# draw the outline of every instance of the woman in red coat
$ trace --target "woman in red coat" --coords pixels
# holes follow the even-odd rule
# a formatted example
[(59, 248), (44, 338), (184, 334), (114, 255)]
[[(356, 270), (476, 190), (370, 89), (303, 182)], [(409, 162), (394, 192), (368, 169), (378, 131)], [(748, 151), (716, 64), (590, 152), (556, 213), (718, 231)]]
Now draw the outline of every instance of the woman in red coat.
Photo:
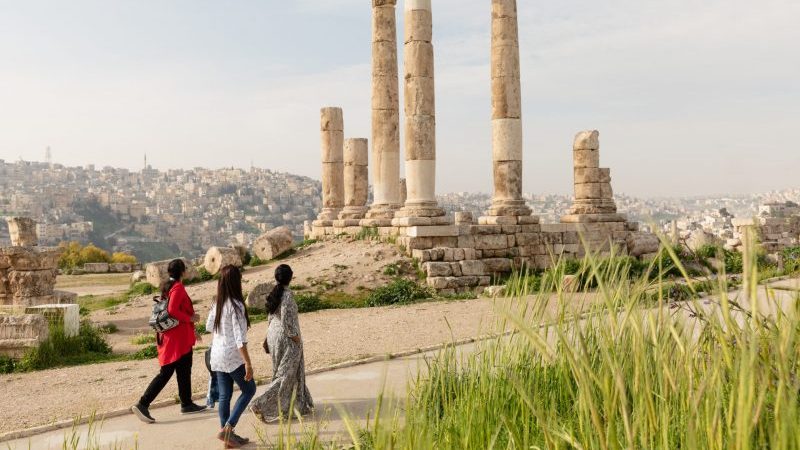
[(162, 297), (169, 297), (168, 308), (169, 315), (179, 321), (178, 326), (157, 335), (158, 358), (161, 367), (160, 371), (152, 381), (137, 404), (131, 407), (132, 412), (142, 421), (148, 423), (154, 423), (155, 419), (149, 414), (149, 407), (171, 378), (174, 373), (177, 379), (182, 414), (192, 414), (205, 410), (206, 406), (197, 405), (192, 401), (191, 382), (191, 375), (193, 347), (197, 338), (194, 323), (199, 320), (199, 316), (194, 311), (191, 300), (186, 291), (181, 281), (186, 271), (186, 267), (182, 260), (177, 259), (170, 262), (168, 266), (169, 281), (162, 285)]

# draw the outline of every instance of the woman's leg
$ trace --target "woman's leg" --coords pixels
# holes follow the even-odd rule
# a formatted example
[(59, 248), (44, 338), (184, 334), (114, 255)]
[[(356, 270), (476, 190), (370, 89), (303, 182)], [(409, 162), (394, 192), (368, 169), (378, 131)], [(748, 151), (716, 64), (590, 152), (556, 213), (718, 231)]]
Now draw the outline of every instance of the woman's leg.
[(177, 362), (160, 367), (159, 372), (153, 379), (140, 399), (138, 405), (148, 408), (163, 389), (169, 381), (176, 369)]
[(207, 397), (207, 405), (212, 408), (219, 400), (218, 384), (216, 380), (216, 372), (211, 371), (209, 378), (209, 387)]
[(227, 421), (228, 424), (233, 428), (236, 426), (241, 416), (256, 393), (256, 384), (254, 380), (246, 381), (244, 380), (245, 372), (245, 366), (242, 365), (230, 374), (231, 378), (239, 386), (241, 393)]
[(233, 388), (233, 380), (230, 374), (223, 372), (215, 372), (218, 385), (219, 399), (218, 410), (221, 426), (223, 429), (230, 418), (230, 404)]
[(180, 400), (183, 407), (193, 405), (191, 381), (192, 357), (192, 350), (175, 362), (176, 366), (175, 368), (178, 386)]

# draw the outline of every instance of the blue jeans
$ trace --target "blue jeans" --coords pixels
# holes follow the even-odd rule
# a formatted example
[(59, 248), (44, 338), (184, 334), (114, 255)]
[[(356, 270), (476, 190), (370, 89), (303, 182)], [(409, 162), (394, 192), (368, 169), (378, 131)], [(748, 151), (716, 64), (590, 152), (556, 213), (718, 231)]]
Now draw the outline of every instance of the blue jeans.
[(209, 407), (213, 407), (213, 405), (219, 401), (219, 393), (216, 372), (211, 371), (210, 373), (209, 386), (207, 396), (207, 402), (206, 402)]
[[(219, 393), (219, 406), (218, 411), (220, 419), (221, 427), (228, 425), (235, 427), (247, 406), (254, 396), (256, 392), (256, 384), (254, 380), (244, 381), (245, 371), (245, 366), (241, 365), (237, 369), (230, 373), (220, 372), (215, 372), (217, 380)], [(234, 381), (240, 389), (241, 393), (234, 406), (233, 411), (230, 408)]]

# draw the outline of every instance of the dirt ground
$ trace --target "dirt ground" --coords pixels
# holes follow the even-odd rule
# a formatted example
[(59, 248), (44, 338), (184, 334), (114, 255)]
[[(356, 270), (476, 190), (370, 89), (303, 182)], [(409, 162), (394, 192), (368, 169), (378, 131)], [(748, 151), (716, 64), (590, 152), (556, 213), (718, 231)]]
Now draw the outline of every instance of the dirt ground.
[(57, 277), (56, 289), (74, 293), (80, 296), (93, 295), (97, 296), (118, 294), (126, 291), (130, 286), (131, 274), (124, 273), (122, 274), (98, 274), (76, 275), (61, 275)]
[[(387, 265), (391, 268), (400, 267), (407, 272), (413, 271), (410, 260), (402, 256), (396, 247), (388, 244), (365, 240), (341, 240), (313, 244), (280, 261), (253, 268), (247, 267), (243, 275), (243, 290), (245, 294), (259, 284), (273, 280), (274, 271), (278, 264), (285, 263), (292, 266), (295, 276), (293, 283), (296, 292), (311, 292), (340, 293), (356, 295), (390, 283), (393, 277), (385, 274)], [(152, 304), (152, 296), (143, 296), (109, 309), (92, 312), (89, 318), (99, 325), (114, 324), (119, 331), (106, 337), (116, 353), (130, 353), (143, 347), (131, 343), (131, 339), (138, 334), (151, 332), (147, 324)], [(216, 292), (216, 280), (188, 286), (187, 291), (195, 304), (195, 309), (203, 318), (207, 315)]]

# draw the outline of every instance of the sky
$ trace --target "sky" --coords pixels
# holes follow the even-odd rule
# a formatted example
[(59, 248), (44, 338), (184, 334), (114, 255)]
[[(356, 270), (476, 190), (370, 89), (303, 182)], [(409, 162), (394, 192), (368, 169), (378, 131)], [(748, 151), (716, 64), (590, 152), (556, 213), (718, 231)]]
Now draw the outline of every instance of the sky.
[[(370, 137), (371, 6), (369, 0), (69, 0), (0, 0), (0, 160), (42, 160), (49, 145), (56, 163), (141, 168), (145, 154), (155, 168), (255, 166), (320, 178), (319, 108), (336, 105), (344, 108), (346, 137)], [(601, 166), (611, 168), (614, 191), (639, 196), (675, 196), (756, 192), (797, 186), (800, 157), (800, 2), (796, 0), (518, 0), (522, 73), (524, 140), (524, 192), (569, 194), (572, 190), (572, 139), (579, 130), (599, 129), (601, 140)], [(433, 0), (437, 122), (437, 193), (491, 191), (490, 0)], [(398, 2), (399, 40), (402, 46), (402, 2)]]

